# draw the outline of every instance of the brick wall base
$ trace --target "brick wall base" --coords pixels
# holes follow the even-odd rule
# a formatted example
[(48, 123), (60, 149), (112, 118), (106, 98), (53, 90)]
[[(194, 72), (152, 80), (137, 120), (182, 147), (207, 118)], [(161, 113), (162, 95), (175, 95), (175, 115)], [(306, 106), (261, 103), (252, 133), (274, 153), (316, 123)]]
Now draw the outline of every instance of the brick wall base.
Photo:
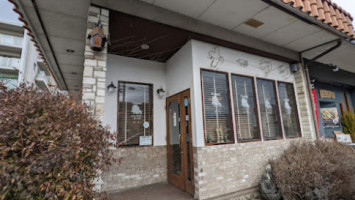
[(110, 193), (114, 193), (133, 188), (167, 181), (167, 159), (166, 146), (148, 146), (146, 147), (124, 147), (116, 149), (114, 153), (114, 158), (121, 158), (121, 165), (113, 164), (108, 171), (104, 172), (102, 176), (103, 183), (102, 190)]
[[(241, 195), (240, 193), (251, 188), (257, 188), (263, 172), (268, 161), (278, 158), (289, 145), (293, 142), (298, 142), (302, 139), (289, 139), (285, 140), (281, 140), (258, 142), (236, 144), (220, 145), (201, 147), (194, 147), (194, 155), (195, 195), (195, 199), (209, 199), (217, 197), (222, 197), (226, 195), (235, 193), (236, 196)], [(238, 199), (237, 197), (233, 198), (230, 199)]]

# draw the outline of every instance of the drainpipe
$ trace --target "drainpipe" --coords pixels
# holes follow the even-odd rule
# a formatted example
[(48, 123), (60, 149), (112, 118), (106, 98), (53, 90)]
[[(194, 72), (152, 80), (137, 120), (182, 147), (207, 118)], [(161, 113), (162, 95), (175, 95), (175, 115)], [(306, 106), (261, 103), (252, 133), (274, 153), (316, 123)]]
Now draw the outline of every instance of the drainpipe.
[[(320, 139), (321, 136), (319, 128), (317, 121), (317, 117), (315, 109), (315, 105), (314, 103), (311, 85), (311, 82), (309, 72), (309, 64), (310, 64), (320, 58), (333, 51), (338, 48), (342, 45), (342, 43), (341, 39), (338, 40), (332, 41), (310, 48), (299, 53), (300, 59), (304, 68), (305, 76), (306, 74), (307, 87), (309, 95), (309, 99), (311, 103), (312, 113), (314, 125), (316, 132), (316, 138), (319, 139)], [(338, 43), (320, 54), (314, 57), (310, 60), (305, 63), (302, 55), (303, 53), (316, 48), (335, 42), (335, 41)]]
[(29, 41), (29, 37), (26, 33), (26, 29), (24, 32), (24, 35), (22, 43), (21, 57), (20, 62), (20, 66), (18, 76), (18, 86), (22, 83), (23, 83), (25, 79), (24, 74), (25, 76), (26, 64), (28, 47)]

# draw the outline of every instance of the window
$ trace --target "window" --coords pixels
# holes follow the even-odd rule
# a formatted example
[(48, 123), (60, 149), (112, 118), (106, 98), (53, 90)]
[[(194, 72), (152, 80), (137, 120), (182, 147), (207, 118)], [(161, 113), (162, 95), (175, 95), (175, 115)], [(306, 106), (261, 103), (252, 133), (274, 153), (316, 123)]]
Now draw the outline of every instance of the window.
[(268, 140), (273, 139), (277, 139), (282, 138), (282, 129), (281, 131), (279, 112), (277, 101), (276, 94), (275, 82), (267, 80), (259, 79), (257, 79), (258, 95), (261, 118), (262, 126), (263, 133), (264, 139)]
[(2, 82), (7, 88), (12, 89), (16, 88), (18, 83), (18, 77), (17, 73), (15, 74), (16, 73), (6, 72), (0, 72), (0, 82)]
[(118, 133), (117, 140), (119, 145), (139, 145), (140, 136), (152, 136), (153, 132), (153, 100), (152, 85), (150, 84), (133, 83), (127, 82), (119, 82), (118, 85), (119, 92), (118, 93)]
[(227, 73), (223, 73), (201, 70), (202, 83), (203, 99), (204, 117), (205, 135), (205, 139), (207, 144), (217, 144), (234, 142), (234, 137), (231, 117), (230, 106), (229, 87)]
[(344, 92), (344, 100), (347, 113), (348, 112), (351, 110), (350, 107), (348, 96), (347, 92)]
[(300, 130), (298, 114), (293, 84), (289, 83), (284, 83), (280, 82), (278, 83), (279, 95), (279, 101), (281, 106), (281, 110), (283, 123), (284, 131), (287, 138), (299, 137), (301, 135)]
[(237, 140), (243, 142), (247, 141), (260, 140), (260, 133), (258, 119), (258, 112), (256, 102), (254, 79), (250, 77), (246, 77), (242, 76), (232, 75), (232, 80), (234, 103), (235, 116), (235, 120), (237, 131)]

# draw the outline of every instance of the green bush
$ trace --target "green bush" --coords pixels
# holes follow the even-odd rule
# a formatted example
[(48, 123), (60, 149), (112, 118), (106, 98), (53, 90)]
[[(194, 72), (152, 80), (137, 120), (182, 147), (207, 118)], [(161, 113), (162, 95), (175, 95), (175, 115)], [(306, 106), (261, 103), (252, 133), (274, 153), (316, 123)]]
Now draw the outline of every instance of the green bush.
[(284, 200), (285, 199), (325, 199), (339, 199), (348, 200), (355, 199), (355, 151), (352, 147), (334, 142), (329, 142), (315, 141), (315, 143), (309, 142), (298, 144), (292, 144), (285, 152), (281, 158), (271, 163), (273, 178)]
[(33, 88), (22, 85), (18, 89), (9, 90), (1, 84), (0, 87), (0, 186), (0, 199), (92, 199), (95, 194), (93, 180), (97, 175), (97, 169), (103, 169), (112, 162), (112, 153), (108, 148), (110, 144), (109, 141), (112, 136), (109, 131), (101, 126), (100, 122), (93, 118), (89, 111), (87, 106), (78, 103), (75, 97), (47, 91), (37, 91)]
[(353, 109), (349, 111), (345, 113), (344, 113), (341, 119), (342, 124), (344, 131), (344, 133), (352, 135), (351, 136), (354, 143), (355, 141), (355, 115)]

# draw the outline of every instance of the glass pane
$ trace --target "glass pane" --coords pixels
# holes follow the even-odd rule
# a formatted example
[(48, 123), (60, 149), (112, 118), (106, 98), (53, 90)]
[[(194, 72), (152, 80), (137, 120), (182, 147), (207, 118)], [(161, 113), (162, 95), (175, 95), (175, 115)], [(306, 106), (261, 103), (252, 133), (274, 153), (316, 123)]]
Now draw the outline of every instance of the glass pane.
[(23, 45), (22, 44), (22, 38), (18, 37), (14, 37), (14, 45), (19, 46)]
[(299, 121), (297, 112), (296, 99), (295, 101), (294, 89), (292, 84), (280, 83), (278, 84), (279, 92), (279, 97), (280, 97), (279, 101), (281, 105), (282, 117), (285, 133), (286, 137), (290, 138), (291, 137), (298, 137), (300, 136)]
[(132, 145), (139, 145), (140, 136), (152, 136), (152, 116), (153, 107), (152, 100), (152, 89), (151, 85), (119, 82), (119, 91), (118, 120), (118, 140), (119, 144)]
[(7, 63), (8, 59), (7, 57), (0, 56), (0, 66), (2, 66), (7, 67)]
[(234, 134), (233, 134), (231, 117), (230, 108), (229, 91), (227, 75), (223, 73), (212, 72), (208, 71), (202, 71), (203, 100), (205, 130), (206, 136), (206, 143), (209, 144), (228, 143), (234, 141)]
[(270, 81), (258, 79), (257, 81), (258, 89), (258, 93), (259, 105), (261, 113), (262, 130), (263, 130), (264, 139), (277, 139), (282, 137), (282, 133), (280, 129), (280, 125), (278, 108), (276, 100), (275, 86), (274, 88), (275, 83), (272, 81)]
[(19, 62), (21, 61), (17, 58), (11, 58), (10, 61), (10, 67), (14, 67), (18, 68), (19, 66)]
[(0, 80), (7, 88), (12, 89), (16, 88), (18, 83), (18, 76), (17, 74), (7, 73), (0, 73)]
[(190, 151), (190, 133), (189, 120), (190, 122), (189, 115), (189, 101), (188, 97), (184, 97), (184, 102), (185, 116), (186, 114), (184, 121), (185, 119), (186, 129), (186, 142), (187, 160), (187, 176), (189, 181), (191, 181), (191, 168)]
[(13, 37), (8, 35), (1, 35), (3, 44), (8, 45), (13, 45)]
[(253, 79), (249, 77), (246, 77), (233, 75), (232, 78), (233, 89), (235, 112), (235, 117), (237, 129), (238, 141), (245, 141), (260, 140), (260, 133), (257, 114), (258, 113), (256, 103), (254, 92), (255, 91)]
[(169, 147), (172, 154), (170, 162), (171, 169), (170, 169), (173, 174), (178, 175), (181, 173), (182, 164), (181, 159), (181, 146), (180, 141), (181, 137), (180, 132), (180, 107), (179, 103), (175, 100), (174, 102), (173, 100), (169, 106), (169, 135), (170, 139), (169, 143), (170, 143)]

